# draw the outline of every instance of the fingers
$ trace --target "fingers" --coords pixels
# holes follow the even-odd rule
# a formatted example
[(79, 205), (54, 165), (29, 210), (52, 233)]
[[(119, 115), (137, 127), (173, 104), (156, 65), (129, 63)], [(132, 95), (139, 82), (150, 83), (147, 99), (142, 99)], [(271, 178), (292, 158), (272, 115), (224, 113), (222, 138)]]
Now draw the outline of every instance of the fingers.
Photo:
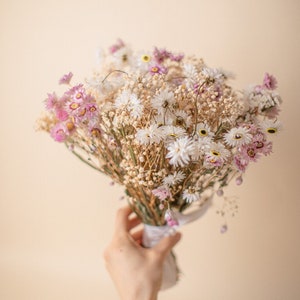
[(135, 215), (131, 218), (130, 217), (131, 213), (133, 213), (132, 208), (131, 210), (130, 206), (126, 206), (121, 208), (117, 212), (115, 224), (115, 229), (116, 233), (123, 232), (128, 232), (130, 231), (141, 223), (141, 222), (140, 218)]
[(143, 234), (143, 229), (141, 229), (131, 234), (132, 238), (135, 240), (133, 241), (140, 242), (142, 240)]
[(116, 216), (115, 227), (116, 232), (120, 232), (128, 231), (128, 219), (132, 211), (130, 207), (131, 206), (125, 206), (121, 208), (118, 211)]
[(160, 253), (163, 259), (168, 255), (174, 246), (178, 243), (181, 238), (181, 233), (177, 232), (176, 233), (175, 235), (171, 235), (164, 238), (155, 246), (152, 249), (156, 252)]
[(129, 231), (131, 230), (140, 224), (141, 224), (141, 219), (139, 217), (135, 216), (133, 218), (128, 220), (127, 226), (127, 230)]

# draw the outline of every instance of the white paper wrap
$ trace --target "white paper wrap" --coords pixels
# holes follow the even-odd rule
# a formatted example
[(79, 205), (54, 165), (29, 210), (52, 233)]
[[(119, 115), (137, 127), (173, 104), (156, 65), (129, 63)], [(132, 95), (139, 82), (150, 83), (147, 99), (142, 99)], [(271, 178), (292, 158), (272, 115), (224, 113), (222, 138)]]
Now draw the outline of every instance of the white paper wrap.
[[(200, 207), (194, 211), (187, 214), (183, 214), (178, 212), (174, 212), (174, 215), (177, 219), (179, 226), (171, 227), (167, 225), (163, 226), (155, 226), (144, 224), (143, 240), (143, 245), (150, 248), (156, 245), (163, 237), (171, 235), (175, 233), (177, 228), (183, 225), (194, 221), (198, 219), (203, 215), (204, 215), (211, 203), (211, 201), (206, 201), (205, 205)], [(178, 268), (174, 256), (170, 253), (166, 259), (164, 264), (163, 271), (163, 276), (161, 290), (167, 289), (175, 285), (178, 280)]]

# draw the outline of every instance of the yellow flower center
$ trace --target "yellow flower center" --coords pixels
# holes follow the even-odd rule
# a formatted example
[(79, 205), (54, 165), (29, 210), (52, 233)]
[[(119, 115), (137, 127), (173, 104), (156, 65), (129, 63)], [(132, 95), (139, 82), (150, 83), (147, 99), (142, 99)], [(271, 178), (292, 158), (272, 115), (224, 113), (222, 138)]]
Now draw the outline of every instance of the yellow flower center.
[(199, 135), (202, 136), (207, 136), (208, 134), (207, 130), (203, 129), (200, 129), (199, 131)]
[(271, 127), (267, 129), (267, 132), (271, 134), (275, 134), (278, 130), (278, 129), (274, 127)]
[(91, 130), (91, 134), (95, 137), (96, 137), (100, 136), (100, 130), (98, 128), (94, 128)]
[(256, 144), (256, 148), (258, 149), (263, 147), (264, 145), (264, 143), (259, 141), (257, 141)]
[(236, 134), (234, 137), (235, 140), (238, 140), (242, 138), (244, 136), (241, 134)]
[(179, 126), (183, 126), (185, 123), (184, 119), (182, 117), (178, 116), (177, 117), (175, 123), (175, 125)]
[(73, 122), (67, 122), (66, 125), (67, 129), (70, 131), (74, 129), (75, 127)]
[(75, 102), (72, 102), (69, 107), (71, 108), (69, 109), (76, 110), (79, 106), (79, 104)]
[(151, 70), (153, 73), (157, 73), (158, 72), (158, 68), (156, 67), (152, 67)]
[(86, 113), (86, 108), (85, 108), (82, 110), (81, 111), (79, 114), (80, 117), (83, 117)]
[(220, 157), (221, 153), (215, 150), (211, 150), (211, 154), (218, 157), (219, 155)]
[(250, 148), (247, 150), (247, 155), (248, 153), (249, 157), (253, 157), (251, 158), (255, 157), (255, 153), (256, 154), (254, 149)]
[(81, 99), (82, 97), (82, 93), (80, 92), (79, 91), (76, 95), (76, 99)]
[(96, 107), (94, 106), (93, 106), (89, 108), (90, 113), (91, 112), (95, 112), (96, 111)]
[(148, 63), (151, 59), (152, 58), (148, 55), (144, 54), (143, 56), (142, 54), (141, 60), (146, 63)]

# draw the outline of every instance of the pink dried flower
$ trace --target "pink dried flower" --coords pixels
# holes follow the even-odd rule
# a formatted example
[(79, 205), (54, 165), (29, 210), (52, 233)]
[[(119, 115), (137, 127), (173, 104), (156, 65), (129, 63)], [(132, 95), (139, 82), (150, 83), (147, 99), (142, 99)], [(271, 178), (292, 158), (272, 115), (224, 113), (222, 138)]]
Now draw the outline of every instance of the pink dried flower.
[(166, 59), (170, 59), (171, 61), (180, 62), (184, 57), (184, 55), (182, 54), (173, 54), (172, 52), (168, 51), (165, 49), (158, 49), (156, 46), (153, 52), (153, 55), (156, 61), (160, 64)]
[(153, 55), (156, 61), (160, 64), (166, 59), (169, 57), (169, 52), (164, 49), (158, 49), (156, 46), (153, 52)]
[(225, 224), (221, 226), (220, 232), (223, 234), (223, 233), (227, 232), (228, 228), (227, 224)]
[(110, 47), (109, 50), (110, 53), (113, 54), (117, 51), (125, 46), (124, 42), (120, 39), (118, 39), (117, 42)]
[(239, 155), (235, 155), (233, 161), (236, 168), (241, 172), (245, 172), (246, 169), (249, 163), (249, 160), (244, 158), (243, 157)]
[(162, 66), (157, 64), (157, 65), (150, 66), (149, 70), (151, 75), (160, 74), (166, 74), (167, 72), (167, 68), (166, 68)]
[(171, 52), (169, 56), (170, 60), (174, 61), (179, 62), (184, 58), (184, 54), (180, 54), (176, 55), (172, 53)]
[(240, 153), (245, 160), (247, 160), (251, 161), (256, 162), (260, 155), (259, 154), (259, 150), (258, 152), (257, 148), (255, 144), (248, 144), (250, 145), (245, 145), (240, 148), (241, 152)]
[(275, 77), (274, 76), (267, 73), (266, 72), (263, 80), (263, 87), (265, 87), (267, 89), (272, 90), (276, 89), (277, 85), (277, 81)]
[(87, 96), (85, 89), (83, 85), (84, 84), (79, 84), (75, 86), (74, 86), (67, 91), (64, 95), (64, 99), (67, 99), (72, 100), (77, 102), (81, 102), (85, 100), (86, 100)]
[(68, 131), (65, 125), (61, 123), (58, 123), (51, 129), (50, 134), (54, 140), (58, 142), (64, 142), (68, 135)]
[(205, 158), (205, 166), (209, 168), (219, 167), (223, 165), (224, 162), (225, 161), (220, 158), (213, 157), (209, 155), (206, 155)]
[(59, 79), (59, 84), (69, 84), (73, 76), (73, 73), (71, 72), (67, 73), (69, 74), (62, 75), (64, 76)]
[(173, 196), (172, 195), (168, 187), (164, 186), (161, 186), (157, 188), (152, 190), (152, 193), (162, 201), (168, 198), (169, 197)]
[(272, 152), (273, 145), (272, 142), (268, 141), (270, 142), (265, 142), (262, 147), (258, 148), (258, 151), (266, 156), (271, 154)]
[(216, 193), (219, 197), (223, 196), (224, 192), (223, 189), (219, 188), (221, 189), (218, 189)]
[(256, 147), (257, 152), (261, 153), (265, 155), (269, 155), (272, 151), (272, 142), (268, 142), (266, 139), (265, 135), (263, 133), (259, 132), (253, 138), (253, 145), (257, 146)]
[(59, 108), (57, 108), (55, 112), (56, 112), (56, 117), (59, 118), (57, 119), (61, 121), (65, 121), (67, 120), (69, 116), (67, 112), (63, 109)]
[(45, 101), (45, 105), (47, 110), (51, 110), (55, 108), (57, 105), (59, 100), (58, 99), (55, 93), (50, 94), (49, 92), (47, 96), (47, 99)]
[(82, 114), (81, 103), (79, 102), (73, 101), (69, 101), (71, 102), (68, 102), (65, 108), (66, 110), (70, 115), (80, 117), (80, 114)]
[(167, 223), (167, 225), (171, 227), (176, 226), (180, 225), (179, 224), (179, 223), (177, 219), (174, 215), (175, 214), (171, 211), (173, 210), (167, 209), (165, 213), (165, 219)]
[(97, 115), (98, 111), (97, 105), (94, 103), (88, 103), (85, 108), (86, 108), (87, 117), (88, 119), (92, 119)]
[(241, 185), (243, 183), (243, 179), (242, 176), (238, 176), (236, 179), (236, 183), (237, 185)]

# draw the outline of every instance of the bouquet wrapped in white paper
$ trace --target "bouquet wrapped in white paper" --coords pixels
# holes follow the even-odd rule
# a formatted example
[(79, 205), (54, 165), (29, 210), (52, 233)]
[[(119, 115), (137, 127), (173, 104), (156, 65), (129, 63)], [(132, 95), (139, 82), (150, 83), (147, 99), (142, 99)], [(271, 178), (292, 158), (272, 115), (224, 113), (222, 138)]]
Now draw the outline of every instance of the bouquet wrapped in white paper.
[[(145, 246), (152, 246), (158, 236), (162, 236), (171, 229), (195, 219), (203, 213), (216, 192), (221, 197), (224, 188), (234, 177), (239, 185), (242, 181), (242, 177), (250, 162), (256, 162), (261, 156), (270, 154), (272, 150), (272, 142), (268, 139), (282, 128), (277, 118), (281, 99), (275, 90), (277, 83), (274, 77), (266, 73), (262, 84), (253, 86), (244, 91), (234, 90), (229, 84), (230, 74), (222, 70), (208, 67), (200, 57), (188, 57), (155, 47), (153, 51), (134, 52), (120, 40), (102, 57), (100, 69), (83, 83), (71, 85), (72, 73), (63, 76), (59, 82), (70, 86), (60, 97), (55, 93), (48, 94), (46, 101), (46, 113), (39, 121), (39, 127), (48, 132), (56, 141), (65, 143), (70, 151), (90, 166), (111, 177), (113, 181), (124, 186), (129, 204), (146, 225), (144, 241)], [(170, 283), (166, 278), (164, 287), (170, 287), (177, 279), (177, 268), (173, 260), (173, 275)], [(181, 213), (191, 206), (196, 207), (196, 213), (188, 218)], [(152, 226), (159, 226), (158, 232)]]

